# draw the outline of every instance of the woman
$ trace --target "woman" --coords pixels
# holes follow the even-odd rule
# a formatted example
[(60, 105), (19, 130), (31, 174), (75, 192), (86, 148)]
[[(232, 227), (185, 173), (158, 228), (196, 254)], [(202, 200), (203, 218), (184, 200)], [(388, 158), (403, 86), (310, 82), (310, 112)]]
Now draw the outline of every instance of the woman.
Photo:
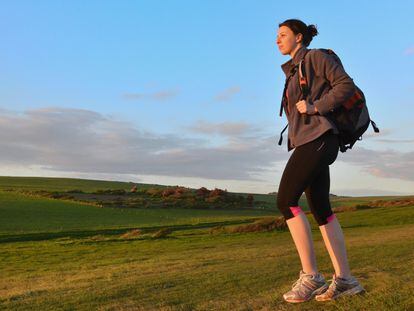
[[(338, 131), (334, 124), (327, 119), (325, 115), (337, 107), (354, 93), (355, 87), (353, 81), (343, 69), (330, 55), (320, 50), (307, 48), (313, 37), (319, 33), (314, 25), (308, 26), (299, 20), (291, 19), (280, 24), (276, 42), (282, 55), (290, 55), (291, 59), (281, 66), (287, 78), (283, 97), (284, 107), (289, 126), (288, 139), (288, 151), (295, 149), (288, 161), (280, 181), (277, 199), (278, 208), (285, 218), (300, 258), (302, 267), (297, 280), (290, 291), (282, 295), (287, 302), (303, 302), (314, 298), (319, 301), (333, 300), (340, 296), (357, 294), (366, 291), (351, 274), (348, 263), (343, 233), (340, 225), (331, 208), (329, 198), (330, 183), (329, 166), (336, 160), (339, 150)], [(309, 222), (298, 204), (299, 198), (305, 192), (310, 209), (318, 224), (335, 270), (330, 286), (318, 271)], [(302, 59), (309, 89), (308, 96), (303, 98), (299, 84), (298, 65)], [(309, 121), (304, 122), (304, 115)]]

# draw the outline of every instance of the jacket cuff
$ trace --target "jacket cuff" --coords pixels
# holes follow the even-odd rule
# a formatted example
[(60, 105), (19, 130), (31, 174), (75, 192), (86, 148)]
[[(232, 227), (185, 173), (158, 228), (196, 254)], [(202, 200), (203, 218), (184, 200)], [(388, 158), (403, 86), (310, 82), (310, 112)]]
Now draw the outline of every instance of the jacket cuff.
[(332, 111), (334, 109), (329, 109), (331, 108), (326, 105), (326, 103), (324, 106), (324, 103), (319, 101), (317, 101), (313, 104), (315, 105), (317, 109), (319, 114), (321, 115), (325, 115)]
[[(311, 99), (309, 98), (305, 100), (307, 105), (312, 105), (310, 106), (315, 107)], [(317, 114), (319, 113), (315, 111), (313, 112), (315, 113), (310, 113), (310, 115)]]

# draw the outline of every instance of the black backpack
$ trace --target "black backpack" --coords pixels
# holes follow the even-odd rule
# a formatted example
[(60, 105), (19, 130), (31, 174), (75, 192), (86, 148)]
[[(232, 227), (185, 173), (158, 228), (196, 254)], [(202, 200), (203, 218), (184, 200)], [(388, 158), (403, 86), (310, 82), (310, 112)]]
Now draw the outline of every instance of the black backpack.
[[(374, 121), (370, 119), (368, 110), (364, 94), (358, 86), (356, 86), (356, 91), (350, 98), (332, 111), (325, 115), (337, 128), (339, 132), (340, 151), (345, 153), (347, 149), (352, 149), (353, 145), (359, 140), (362, 140), (362, 135), (367, 129), (371, 122), (374, 132), (378, 133), (379, 131)], [(304, 72), (302, 64), (305, 56), (298, 64), (300, 88), (302, 92), (302, 99), (305, 99), (309, 92), (305, 71)], [(331, 49), (318, 49), (323, 52), (332, 55), (335, 61), (338, 62), (341, 67), (343, 67), (341, 60)], [(285, 101), (285, 90), (284, 92), (281, 105), (280, 116), (282, 116), (283, 104)], [(287, 125), (281, 133), (281, 137), (278, 144), (281, 145), (282, 139), (282, 135)], [(308, 115), (304, 115), (305, 124), (308, 122)], [(286, 89), (287, 84), (286, 82), (285, 87)]]

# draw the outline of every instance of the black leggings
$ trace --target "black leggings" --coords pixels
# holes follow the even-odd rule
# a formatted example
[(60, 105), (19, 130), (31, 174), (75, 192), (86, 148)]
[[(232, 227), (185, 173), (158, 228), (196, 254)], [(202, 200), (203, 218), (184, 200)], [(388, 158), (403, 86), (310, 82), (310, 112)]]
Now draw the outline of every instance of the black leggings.
[(336, 160), (339, 149), (339, 143), (337, 135), (332, 133), (331, 129), (319, 137), (312, 141), (300, 146), (296, 147), (288, 161), (285, 168), (279, 185), (279, 189), (277, 195), (277, 206), (286, 220), (296, 216), (301, 210), (298, 204), (300, 196), (305, 192), (309, 207), (315, 219), (319, 226), (326, 224), (333, 219), (334, 215), (332, 211), (329, 199), (330, 183), (329, 166)]

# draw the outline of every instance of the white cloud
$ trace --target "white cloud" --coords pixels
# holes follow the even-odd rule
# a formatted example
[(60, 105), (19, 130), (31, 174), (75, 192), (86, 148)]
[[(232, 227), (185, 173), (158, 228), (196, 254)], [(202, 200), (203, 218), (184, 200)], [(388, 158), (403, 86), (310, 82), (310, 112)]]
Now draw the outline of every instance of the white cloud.
[(208, 139), (183, 138), (178, 134), (158, 134), (138, 129), (130, 124), (88, 110), (56, 108), (45, 108), (27, 111), (20, 115), (0, 115), (0, 164), (5, 165), (32, 165), (53, 171), (107, 174), (149, 174), (182, 177), (192, 177), (216, 179), (257, 180), (254, 175), (264, 171), (274, 162), (287, 158), (287, 153), (278, 148), (273, 137), (262, 137), (232, 136), (227, 143), (219, 146), (210, 146)]
[(257, 133), (260, 129), (257, 129), (253, 126), (247, 123), (243, 122), (227, 122), (215, 123), (202, 120), (198, 120), (193, 126), (186, 127), (193, 132), (198, 133), (210, 135), (215, 134), (227, 136), (233, 136), (248, 135), (253, 133)]
[[(13, 167), (18, 167), (19, 175), (24, 175), (24, 167), (30, 175), (40, 172), (50, 172), (53, 176), (74, 174), (99, 178), (123, 180), (130, 179), (137, 180), (142, 176), (164, 176), (164, 180), (203, 180), (213, 184), (215, 179), (224, 189), (226, 182), (253, 190), (263, 187), (264, 193), (275, 191), (287, 160), (293, 154), (286, 151), (286, 139), (282, 146), (277, 145), (278, 136), (265, 135), (259, 128), (247, 123), (210, 123), (202, 120), (192, 127), (197, 133), (220, 135), (225, 143), (212, 146), (210, 136), (203, 138), (184, 138), (180, 133), (162, 134), (146, 131), (126, 122), (89, 110), (56, 108), (42, 108), (17, 114), (9, 111), (0, 111), (0, 166), (4, 172), (11, 174)], [(333, 173), (331, 177), (339, 180), (331, 186), (354, 185), (354, 181), (343, 181), (350, 169), (362, 172), (363, 179), (369, 180), (373, 191), (386, 191), (382, 185), (387, 181), (396, 187), (386, 187), (391, 191), (398, 192), (398, 183), (409, 185), (414, 179), (414, 152), (401, 152), (389, 149), (385, 150), (370, 150), (359, 145), (344, 153), (339, 155), (333, 169), (342, 163), (349, 166), (343, 177)], [(359, 185), (365, 185), (363, 180), (359, 180)], [(210, 132), (209, 127), (215, 128)]]
[(378, 139), (376, 141), (381, 142), (388, 143), (386, 144), (393, 143), (414, 143), (414, 139)]
[(165, 101), (173, 98), (177, 96), (179, 91), (175, 90), (163, 90), (161, 91), (150, 93), (127, 93), (123, 94), (123, 98), (129, 100), (146, 100), (161, 101)]
[(404, 51), (405, 56), (406, 55), (414, 55), (414, 46), (412, 46), (408, 48)]
[(341, 156), (341, 161), (352, 164), (352, 165), (361, 167), (362, 170), (374, 176), (386, 178), (394, 178), (403, 180), (414, 181), (414, 151), (406, 152), (401, 152), (390, 149), (382, 150), (372, 150), (359, 146), (358, 146)]
[(236, 86), (234, 86), (226, 89), (217, 94), (214, 99), (218, 101), (230, 101), (234, 96), (240, 92), (240, 87)]

